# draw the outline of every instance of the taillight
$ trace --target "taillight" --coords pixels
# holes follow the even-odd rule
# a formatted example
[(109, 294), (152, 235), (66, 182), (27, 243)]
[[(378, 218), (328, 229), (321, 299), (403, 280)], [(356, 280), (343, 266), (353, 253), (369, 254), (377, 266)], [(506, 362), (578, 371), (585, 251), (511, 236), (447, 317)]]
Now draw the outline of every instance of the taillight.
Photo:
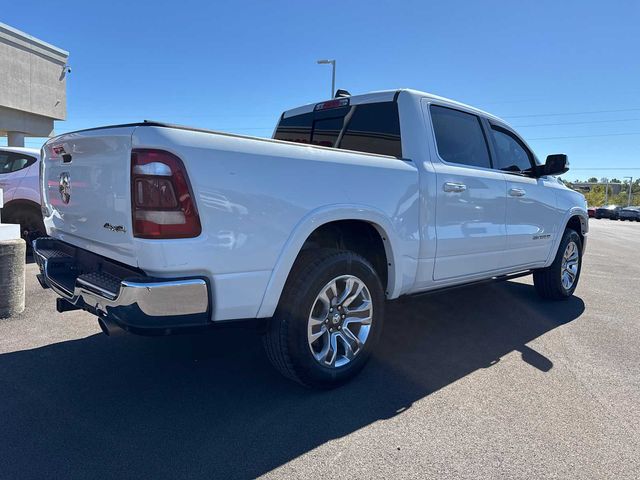
[(189, 238), (198, 236), (201, 232), (201, 226), (186, 171), (182, 162), (178, 157), (166, 151), (151, 149), (133, 149), (131, 159), (131, 177), (133, 228), (134, 236), (140, 238), (166, 239), (175, 238)]

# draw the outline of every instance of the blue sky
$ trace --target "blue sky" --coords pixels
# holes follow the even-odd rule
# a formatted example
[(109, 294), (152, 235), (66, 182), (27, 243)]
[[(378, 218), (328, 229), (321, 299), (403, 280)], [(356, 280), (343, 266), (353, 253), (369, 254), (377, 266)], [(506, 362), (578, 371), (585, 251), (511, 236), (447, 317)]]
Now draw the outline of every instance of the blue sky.
[[(355, 93), (410, 86), (471, 104), (507, 119), (525, 137), (541, 159), (550, 153), (568, 153), (572, 168), (567, 178), (640, 176), (640, 2), (634, 1), (424, 1), (256, 1), (252, 2), (140, 1), (22, 1), (5, 2), (0, 17), (1, 21), (70, 52), (71, 73), (68, 78), (68, 119), (55, 125), (58, 132), (112, 123), (153, 119), (260, 136), (270, 136), (281, 110), (327, 98), (330, 85), (330, 66), (316, 65), (317, 58), (337, 59), (337, 86)], [(29, 138), (28, 145), (40, 146), (41, 141)]]

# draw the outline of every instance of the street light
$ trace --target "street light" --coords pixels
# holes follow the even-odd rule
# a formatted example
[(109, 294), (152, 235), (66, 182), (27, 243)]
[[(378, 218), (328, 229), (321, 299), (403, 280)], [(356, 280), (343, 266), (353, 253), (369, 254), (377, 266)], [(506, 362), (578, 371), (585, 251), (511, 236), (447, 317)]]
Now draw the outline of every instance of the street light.
[(629, 184), (628, 201), (628, 206), (627, 204), (628, 208), (631, 204), (632, 187), (633, 177), (629, 176), (627, 177), (623, 177), (623, 181), (625, 179), (629, 179)]
[(336, 63), (335, 59), (331, 60), (325, 59), (323, 60), (318, 60), (317, 63), (320, 64), (328, 64), (332, 65), (332, 78), (331, 93), (329, 98), (333, 98), (335, 90), (335, 79)]

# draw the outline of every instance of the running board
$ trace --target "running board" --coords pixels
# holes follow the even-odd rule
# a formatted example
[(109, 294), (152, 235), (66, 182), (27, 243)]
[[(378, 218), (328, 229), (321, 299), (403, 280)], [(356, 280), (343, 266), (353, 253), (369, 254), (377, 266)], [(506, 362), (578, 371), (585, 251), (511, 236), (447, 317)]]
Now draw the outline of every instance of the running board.
[(511, 280), (533, 274), (533, 270), (524, 271), (512, 274), (495, 276), (487, 279), (478, 280), (476, 281), (433, 289), (408, 295), (411, 297), (415, 297), (445, 292), (458, 289), (486, 284)]

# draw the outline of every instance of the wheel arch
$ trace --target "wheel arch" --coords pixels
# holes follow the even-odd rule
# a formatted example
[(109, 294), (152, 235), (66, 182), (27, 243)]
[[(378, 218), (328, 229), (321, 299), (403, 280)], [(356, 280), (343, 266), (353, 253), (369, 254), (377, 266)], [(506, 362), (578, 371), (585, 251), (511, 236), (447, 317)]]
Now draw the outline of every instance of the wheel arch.
[(572, 228), (580, 237), (582, 242), (584, 242), (585, 235), (588, 230), (588, 220), (581, 215), (572, 215), (568, 220), (563, 231), (568, 228)]
[(572, 228), (577, 232), (583, 245), (583, 253), (586, 246), (586, 242), (589, 228), (588, 217), (587, 211), (579, 207), (575, 207), (567, 212), (561, 224), (562, 228), (558, 230), (558, 234), (548, 258), (544, 266), (548, 266), (554, 261), (563, 236), (567, 228)]
[(376, 231), (384, 249), (386, 268), (386, 286), (383, 282), (388, 299), (398, 297), (402, 288), (402, 266), (400, 260), (400, 252), (399, 240), (390, 220), (381, 212), (369, 207), (333, 205), (312, 211), (303, 218), (295, 227), (282, 249), (271, 275), (257, 317), (262, 318), (273, 316), (289, 274), (295, 262), (308, 240), (313, 238), (313, 234), (323, 228), (343, 222), (361, 222), (368, 225)]
[(40, 204), (28, 199), (13, 199), (5, 204), (2, 210), (3, 217), (12, 215), (15, 212), (23, 210), (33, 210), (39, 212), (41, 215), (41, 208)]

